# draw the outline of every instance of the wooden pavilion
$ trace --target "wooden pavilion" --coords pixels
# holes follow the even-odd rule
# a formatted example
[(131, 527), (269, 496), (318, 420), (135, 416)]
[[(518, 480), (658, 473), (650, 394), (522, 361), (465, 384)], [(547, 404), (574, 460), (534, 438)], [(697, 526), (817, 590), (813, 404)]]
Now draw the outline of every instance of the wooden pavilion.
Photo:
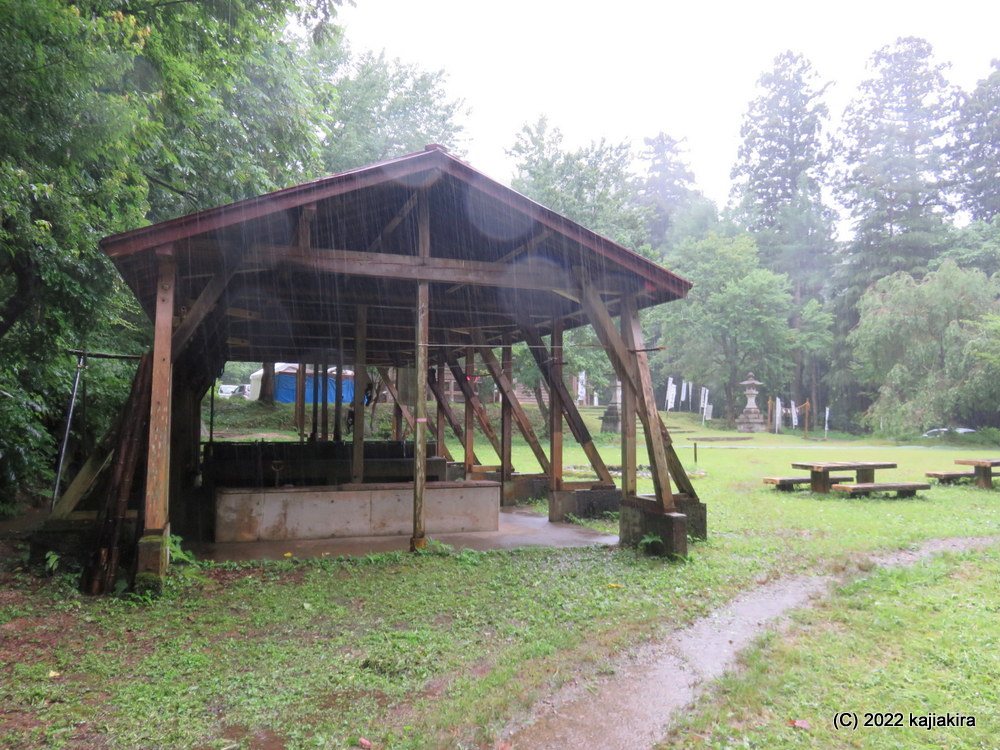
[[(688, 281), (493, 181), (438, 146), (423, 151), (103, 239), (101, 244), (156, 325), (151, 359), (138, 373), (129, 416), (118, 427), (114, 466), (115, 493), (138, 506), (138, 571), (158, 576), (166, 569), (170, 523), (201, 511), (191, 506), (222, 502), (201, 488), (207, 458), (200, 441), (200, 403), (227, 361), (294, 362), (354, 369), (354, 407), (361, 413), (367, 368), (379, 368), (397, 402), (397, 413), (412, 423), (413, 439), (389, 457), (407, 460), (408, 474), (394, 478), (396, 506), (403, 491), (412, 548), (424, 545), (428, 500), (446, 484), (486, 490), (489, 506), (539, 488), (548, 489), (552, 519), (561, 516), (581, 491), (612, 492), (621, 499), (621, 542), (634, 543), (651, 533), (659, 535), (668, 554), (685, 554), (688, 535), (705, 536), (705, 515), (657, 412), (637, 311), (686, 296)], [(622, 475), (617, 488), (565, 387), (562, 372), (563, 332), (589, 323), (593, 325), (622, 384)], [(382, 478), (365, 467), (381, 458), (364, 441), (363, 429), (344, 441), (337, 430), (328, 453), (304, 443), (311, 465), (338, 462), (337, 472), (308, 471), (314, 514), (369, 489)], [(539, 443), (513, 393), (510, 345), (526, 341), (547, 384), (552, 403), (549, 448)], [(503, 396), (500, 429), (490, 424), (465, 376), (480, 357)], [(563, 419), (588, 456), (598, 480), (585, 483), (565, 482), (562, 475)], [(544, 470), (541, 476), (518, 476), (511, 464), (511, 435), (515, 427), (523, 433)], [(642, 497), (636, 491), (636, 416), (645, 433), (656, 494)], [(436, 387), (436, 374), (448, 369), (465, 388), (465, 419), (456, 416)], [(445, 457), (444, 435), (454, 429), (464, 446), (464, 462), (445, 475), (427, 468)], [(498, 467), (478, 466), (472, 440), (477, 420), (501, 459)], [(280, 470), (296, 459), (284, 453), (265, 464), (256, 489), (276, 488)], [(58, 503), (55, 515), (69, 517), (80, 492)], [(438, 409), (427, 410), (427, 391), (435, 395)], [(239, 501), (262, 508), (260, 496)], [(104, 515), (125, 512), (125, 500)], [(326, 433), (311, 436), (310, 444), (325, 442)], [(316, 491), (331, 502), (316, 506)]]

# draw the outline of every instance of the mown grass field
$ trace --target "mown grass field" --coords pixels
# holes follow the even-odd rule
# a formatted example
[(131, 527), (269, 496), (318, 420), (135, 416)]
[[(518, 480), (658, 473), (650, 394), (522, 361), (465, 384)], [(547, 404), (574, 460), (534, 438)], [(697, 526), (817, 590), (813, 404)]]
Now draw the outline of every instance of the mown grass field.
[[(349, 748), (368, 742), (379, 748), (495, 748), (508, 722), (567, 680), (601, 677), (615, 653), (684, 626), (749, 588), (792, 573), (842, 574), (852, 580), (826, 603), (802, 614), (789, 635), (764, 640), (750, 655), (744, 675), (723, 680), (675, 730), (665, 747), (986, 747), (1000, 732), (996, 695), (1000, 630), (997, 550), (944, 557), (903, 571), (872, 571), (867, 556), (938, 537), (1000, 535), (1000, 491), (938, 486), (911, 499), (815, 497), (807, 492), (779, 493), (761, 484), (760, 476), (791, 473), (790, 462), (807, 458), (889, 460), (900, 466), (879, 476), (921, 480), (925, 470), (951, 468), (955, 457), (1000, 455), (1000, 448), (941, 445), (899, 446), (867, 440), (805, 440), (799, 436), (759, 435), (748, 441), (700, 441), (694, 463), (694, 438), (735, 436), (671, 416), (677, 449), (708, 508), (710, 540), (693, 544), (687, 560), (670, 562), (615, 548), (462, 552), (433, 544), (423, 554), (389, 553), (351, 559), (288, 560), (250, 565), (177, 565), (160, 600), (90, 599), (75, 593), (73, 575), (26, 570), (16, 557), (0, 563), (0, 746), (15, 748)], [(973, 712), (983, 730), (833, 731), (834, 711)], [(618, 463), (614, 436), (598, 437), (607, 463)], [(528, 448), (519, 446), (514, 464), (531, 472)], [(584, 457), (567, 443), (567, 466), (585, 466)]]

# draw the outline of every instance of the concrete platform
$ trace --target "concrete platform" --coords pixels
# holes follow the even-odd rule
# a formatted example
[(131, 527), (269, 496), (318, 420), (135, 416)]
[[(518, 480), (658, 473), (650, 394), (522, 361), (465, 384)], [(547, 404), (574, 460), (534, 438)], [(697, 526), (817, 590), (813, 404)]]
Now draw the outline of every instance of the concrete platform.
[[(430, 538), (459, 549), (488, 550), (537, 546), (546, 547), (574, 547), (618, 544), (618, 535), (604, 534), (573, 524), (548, 521), (546, 516), (519, 506), (501, 508), (498, 531), (428, 534)], [(258, 559), (283, 559), (288, 552), (299, 558), (327, 556), (360, 556), (377, 552), (409, 550), (410, 535), (313, 540), (289, 540), (273, 542), (192, 543), (183, 545), (199, 558), (220, 561), (238, 561)]]

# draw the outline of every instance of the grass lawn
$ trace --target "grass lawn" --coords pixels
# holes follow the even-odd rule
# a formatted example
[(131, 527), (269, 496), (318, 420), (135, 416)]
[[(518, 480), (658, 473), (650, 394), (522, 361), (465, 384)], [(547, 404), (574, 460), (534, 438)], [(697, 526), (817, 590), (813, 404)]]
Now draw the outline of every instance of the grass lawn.
[[(747, 441), (699, 441), (696, 465), (693, 446), (698, 438), (736, 436), (671, 415), (677, 449), (708, 509), (710, 540), (691, 545), (688, 560), (669, 562), (614, 548), (461, 552), (433, 544), (424, 554), (387, 553), (352, 559), (296, 559), (251, 565), (176, 565), (162, 600), (90, 599), (75, 593), (75, 575), (25, 570), (17, 557), (0, 562), (0, 747), (23, 748), (349, 748), (366, 739), (379, 748), (493, 748), (507, 720), (567, 680), (602, 674), (610, 656), (639, 642), (664, 635), (717, 608), (741, 591), (788, 574), (852, 572), (860, 576), (822, 606), (802, 614), (789, 635), (765, 640), (750, 653), (745, 675), (728, 678), (704, 698), (664, 747), (986, 747), (1000, 732), (997, 713), (998, 552), (946, 556), (905, 571), (869, 571), (868, 553), (906, 547), (934, 537), (1000, 535), (1000, 492), (941, 486), (910, 499), (853, 499), (776, 491), (760, 483), (761, 476), (789, 473), (791, 461), (814, 458), (888, 460), (900, 467), (876, 476), (920, 481), (925, 470), (952, 468), (954, 458), (999, 455), (1000, 448), (927, 444), (909, 447), (866, 440), (805, 440), (800, 436), (758, 435)], [(974, 713), (981, 727), (972, 730), (831, 729), (834, 712)], [(607, 463), (620, 462), (613, 436), (597, 437)], [(517, 469), (532, 472), (530, 451), (522, 445), (514, 458)], [(568, 439), (566, 465), (584, 467), (585, 459)]]

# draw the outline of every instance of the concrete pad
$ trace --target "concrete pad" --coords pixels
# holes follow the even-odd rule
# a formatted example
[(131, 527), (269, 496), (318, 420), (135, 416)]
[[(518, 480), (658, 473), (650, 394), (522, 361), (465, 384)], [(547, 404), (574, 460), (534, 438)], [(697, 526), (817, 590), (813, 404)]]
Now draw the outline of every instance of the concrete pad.
[[(413, 524), (413, 483), (375, 483), (328, 487), (302, 487), (219, 489), (216, 495), (215, 541), (220, 542), (274, 541), (412, 534)], [(501, 485), (495, 482), (427, 482), (425, 494), (425, 527), (428, 534), (451, 533), (498, 530)]]
[[(489, 550), (538, 546), (545, 547), (575, 547), (618, 544), (618, 536), (601, 533), (572, 524), (549, 522), (546, 516), (520, 506), (501, 508), (499, 515), (498, 528), (494, 531), (451, 533), (428, 533), (429, 537), (458, 549)], [(379, 552), (409, 550), (410, 536), (408, 532), (401, 535), (308, 540), (196, 543), (185, 544), (197, 557), (216, 561), (270, 559), (281, 559), (288, 553), (300, 558), (328, 556), (359, 556)]]

